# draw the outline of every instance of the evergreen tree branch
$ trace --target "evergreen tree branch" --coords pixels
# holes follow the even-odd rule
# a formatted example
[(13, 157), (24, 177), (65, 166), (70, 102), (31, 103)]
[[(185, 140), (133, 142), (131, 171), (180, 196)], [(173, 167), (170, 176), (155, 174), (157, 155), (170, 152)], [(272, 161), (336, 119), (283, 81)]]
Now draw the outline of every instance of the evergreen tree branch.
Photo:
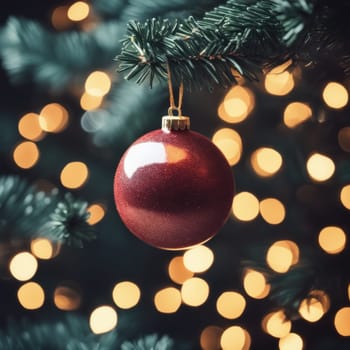
[(136, 78), (137, 83), (142, 83), (148, 78), (152, 86), (154, 79), (163, 80), (167, 79), (166, 66), (169, 63), (175, 81), (182, 81), (187, 85), (210, 86), (214, 84), (229, 86), (236, 81), (233, 70), (250, 80), (256, 80), (258, 74), (262, 68), (286, 60), (288, 56), (282, 39), (284, 32), (277, 18), (274, 1), (261, 0), (252, 5), (248, 6), (246, 1), (229, 0), (226, 5), (222, 5), (205, 14), (202, 20), (198, 21), (191, 17), (183, 21), (174, 21), (155, 19), (148, 20), (143, 24), (133, 21), (129, 22), (127, 36), (124, 40), (121, 54), (117, 57), (120, 72), (127, 72), (126, 79)]
[(11, 17), (1, 32), (0, 39), (1, 48), (0, 55), (3, 65), (14, 82), (32, 80), (38, 85), (58, 91), (62, 90), (68, 83), (80, 81), (93, 69), (100, 67), (110, 66), (115, 52), (120, 46), (119, 41), (110, 39), (120, 37), (122, 28), (118, 23), (110, 22), (99, 25), (93, 32), (65, 32), (56, 34), (46, 29), (34, 21)]
[(6, 241), (17, 238), (26, 240), (40, 235), (56, 241), (81, 247), (83, 242), (92, 240), (95, 236), (94, 232), (87, 222), (89, 215), (87, 208), (87, 203), (74, 199), (72, 195), (66, 194), (62, 199), (57, 189), (50, 193), (46, 193), (39, 191), (33, 186), (29, 185), (26, 181), (16, 176), (2, 176), (0, 179), (0, 239)]

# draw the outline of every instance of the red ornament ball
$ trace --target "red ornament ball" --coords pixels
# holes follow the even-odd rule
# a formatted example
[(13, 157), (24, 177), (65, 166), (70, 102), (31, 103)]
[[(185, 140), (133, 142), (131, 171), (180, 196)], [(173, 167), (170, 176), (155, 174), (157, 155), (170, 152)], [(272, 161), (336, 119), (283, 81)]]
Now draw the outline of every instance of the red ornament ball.
[(158, 248), (173, 250), (187, 248), (205, 242), (215, 235), (227, 219), (231, 208), (234, 191), (234, 184), (232, 170), (221, 152), (210, 140), (196, 132), (185, 130), (172, 131), (160, 129), (147, 133), (132, 144), (123, 155), (117, 168), (114, 180), (114, 195), (117, 209), (123, 222), (133, 234), (143, 241)]

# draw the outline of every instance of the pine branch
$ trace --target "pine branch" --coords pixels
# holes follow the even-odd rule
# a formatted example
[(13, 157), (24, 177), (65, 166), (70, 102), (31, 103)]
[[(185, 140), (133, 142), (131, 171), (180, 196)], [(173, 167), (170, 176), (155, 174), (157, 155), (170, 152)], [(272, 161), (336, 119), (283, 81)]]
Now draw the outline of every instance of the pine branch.
[(75, 199), (70, 194), (66, 194), (63, 200), (60, 197), (59, 191), (55, 190), (48, 194), (38, 190), (33, 186), (29, 185), (26, 181), (15, 176), (4, 176), (0, 178), (0, 236), (1, 240), (7, 240), (17, 238), (24, 239), (29, 239), (40, 235), (64, 243), (81, 247), (84, 241), (89, 241), (95, 238), (93, 231), (86, 221), (89, 216), (86, 203)]
[[(107, 99), (105, 108), (88, 112), (83, 118), (89, 119), (96, 125), (96, 121), (102, 120), (97, 127), (92, 130), (94, 143), (99, 146), (108, 146), (120, 144), (121, 140), (126, 143), (134, 140), (145, 127), (145, 124), (150, 123), (155, 118), (159, 119), (159, 113), (157, 113), (164, 91), (163, 89), (158, 91), (152, 91), (143, 87), (136, 86), (125, 81), (121, 81), (111, 91)], [(157, 96), (156, 100), (153, 96)]]
[(119, 40), (110, 40), (119, 37), (122, 29), (118, 23), (109, 22), (99, 25), (93, 32), (67, 32), (56, 34), (46, 29), (36, 22), (12, 17), (8, 21), (2, 31), (0, 38), (1, 51), (0, 56), (3, 65), (14, 82), (21, 82), (27, 80), (32, 80), (40, 86), (44, 86), (60, 92), (68, 83), (82, 80), (86, 74), (97, 67), (109, 66), (112, 61), (115, 52), (120, 46)]
[(172, 339), (167, 336), (164, 336), (160, 337), (156, 334), (152, 334), (133, 342), (127, 341), (122, 344), (121, 349), (122, 350), (170, 350), (174, 349), (174, 343)]
[(121, 54), (117, 57), (120, 72), (127, 72), (126, 79), (136, 78), (137, 84), (149, 79), (151, 86), (155, 79), (162, 80), (167, 79), (166, 66), (169, 63), (175, 82), (183, 81), (186, 85), (196, 85), (200, 86), (216, 84), (226, 86), (236, 82), (233, 71), (237, 71), (243, 76), (251, 80), (256, 80), (259, 73), (264, 67), (281, 62), (287, 58), (284, 44), (282, 40), (283, 31), (277, 18), (274, 1), (266, 0), (261, 0), (250, 6), (244, 1), (229, 0), (226, 5), (220, 6), (205, 15), (203, 19), (197, 22), (192, 16), (183, 21), (175, 21), (152, 19), (147, 21), (143, 24), (133, 21), (129, 22), (127, 36), (124, 40)]
[(59, 321), (49, 322), (49, 321), (37, 323), (29, 322), (29, 320), (23, 320), (19, 323), (13, 321), (9, 323), (6, 331), (0, 331), (0, 348), (10, 350), (60, 350), (63, 348), (73, 350), (96, 349), (116, 349), (119, 344), (118, 334), (116, 331), (101, 335), (94, 335), (90, 330), (86, 319), (79, 317), (70, 315)]

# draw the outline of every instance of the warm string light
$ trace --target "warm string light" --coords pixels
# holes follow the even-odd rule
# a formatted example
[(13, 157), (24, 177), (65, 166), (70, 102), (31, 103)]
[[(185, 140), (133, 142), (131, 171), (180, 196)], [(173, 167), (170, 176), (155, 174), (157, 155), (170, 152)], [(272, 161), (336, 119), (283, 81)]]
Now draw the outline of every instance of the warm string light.
[(305, 103), (299, 102), (290, 102), (286, 107), (283, 114), (283, 120), (285, 125), (290, 128), (294, 128), (301, 124), (307, 120), (312, 117), (312, 111), (309, 105)]
[(62, 170), (60, 176), (61, 182), (64, 187), (72, 189), (76, 189), (79, 188), (84, 185), (87, 180), (89, 175), (89, 171), (88, 168), (85, 163), (76, 161), (66, 164), (65, 166)]
[(57, 242), (52, 242), (46, 238), (36, 238), (31, 241), (31, 245), (30, 248), (33, 255), (40, 259), (47, 260), (53, 258), (59, 254), (60, 249), (61, 245)]
[(181, 296), (181, 292), (177, 289), (173, 287), (167, 287), (160, 290), (155, 294), (154, 299), (154, 303), (156, 308), (159, 312), (168, 314), (177, 312), (181, 305), (182, 300)]
[(38, 283), (34, 282), (28, 282), (24, 284), (18, 289), (17, 296), (18, 300), (22, 307), (29, 310), (35, 310), (40, 308), (43, 306), (45, 299), (45, 294), (43, 289)]
[(233, 291), (226, 291), (221, 294), (218, 298), (216, 304), (216, 308), (219, 314), (223, 317), (229, 319), (235, 319), (240, 317), (243, 313), (246, 307), (246, 301), (244, 297), (240, 293)]
[(128, 309), (132, 308), (137, 305), (139, 301), (141, 296), (141, 292), (139, 287), (134, 283), (130, 281), (125, 281), (117, 283), (113, 289), (112, 294), (113, 300), (118, 307), (122, 309)]
[(278, 241), (272, 244), (268, 249), (266, 256), (266, 261), (270, 268), (276, 272), (281, 273), (287, 273), (291, 266), (297, 264), (299, 260), (299, 249), (297, 245), (292, 241), (284, 240), (282, 241)]
[(212, 141), (221, 151), (224, 155), (230, 165), (232, 166), (238, 163), (241, 157), (242, 153), (242, 141), (240, 136), (235, 130), (228, 128), (222, 128), (217, 131), (212, 137)]
[(279, 339), (279, 350), (303, 350), (304, 346), (304, 344), (303, 340), (301, 336), (293, 332), (290, 333), (284, 337)]
[(106, 211), (105, 207), (101, 204), (96, 204), (98, 203), (94, 204), (91, 204), (87, 209), (87, 210), (90, 214), (90, 215), (87, 221), (90, 225), (94, 225), (101, 221), (104, 218)]
[(70, 20), (74, 22), (78, 22), (83, 20), (87, 18), (90, 12), (90, 8), (89, 4), (83, 1), (78, 1), (69, 6), (67, 13), (67, 16)]
[(251, 90), (246, 87), (237, 85), (232, 87), (225, 97), (223, 101), (220, 105), (218, 109), (218, 114), (220, 118), (226, 122), (231, 123), (239, 123), (245, 120), (253, 110), (255, 103), (255, 99), (253, 94)]
[(238, 220), (243, 221), (252, 221), (258, 216), (259, 212), (259, 201), (252, 193), (244, 191), (244, 192), (237, 193), (234, 197), (232, 206), (232, 210), (233, 214)]
[(283, 161), (281, 154), (273, 148), (266, 147), (262, 147), (253, 152), (250, 159), (252, 167), (256, 174), (262, 177), (270, 177), (274, 175), (281, 169)]
[(248, 332), (243, 328), (239, 326), (232, 326), (226, 329), (225, 329), (221, 336), (220, 343), (222, 350), (249, 350), (250, 348), (251, 342), (251, 338)]
[(265, 80), (264, 84), (266, 91), (270, 94), (277, 96), (282, 96), (286, 95), (292, 91), (295, 85), (294, 80), (293, 74), (286, 70), (291, 63), (291, 61), (289, 61), (284, 64), (273, 69), (265, 75)]
[(350, 127), (344, 127), (338, 131), (338, 141), (339, 145), (342, 149), (342, 150), (346, 152), (350, 152)]
[(76, 310), (80, 307), (81, 303), (81, 296), (79, 292), (76, 287), (73, 286), (73, 283), (67, 283), (67, 282), (63, 284), (56, 287), (54, 293), (53, 298), (55, 306), (59, 309), (65, 311), (71, 311)]
[(254, 270), (248, 269), (245, 273), (243, 279), (243, 286), (246, 293), (246, 294), (255, 299), (261, 299), (265, 298), (269, 294), (271, 286), (267, 282), (265, 277), (263, 273)]
[(67, 127), (69, 120), (69, 116), (68, 112), (65, 107), (57, 103), (50, 103), (43, 107), (39, 114), (39, 122), (40, 126), (44, 131), (52, 133), (58, 133), (63, 131)]
[(350, 321), (349, 323), (350, 315), (350, 307), (344, 307), (340, 309), (339, 309), (335, 315), (334, 320), (334, 324), (335, 328), (339, 335), (346, 337), (350, 336)]
[(279, 310), (270, 313), (265, 316), (262, 321), (262, 328), (265, 332), (273, 337), (278, 338), (282, 338), (286, 336), (290, 333), (292, 325), (291, 321), (289, 320), (288, 319), (284, 311), (283, 310)]
[(18, 130), (21, 136), (29, 140), (34, 141), (39, 141), (45, 136), (45, 132), (42, 129), (39, 122), (39, 115), (35, 113), (26, 113), (19, 121), (18, 126)]
[(343, 251), (346, 245), (347, 237), (343, 229), (339, 227), (333, 226), (327, 226), (322, 229), (319, 234), (318, 238), (318, 242), (320, 246), (323, 250), (329, 254), (337, 254)]
[(330, 305), (330, 301), (328, 295), (324, 291), (314, 290), (310, 294), (307, 298), (303, 299), (299, 306), (298, 311), (302, 318), (307, 321), (311, 323), (319, 321), (329, 309)]
[(335, 165), (332, 159), (325, 155), (318, 153), (313, 153), (308, 159), (306, 165), (307, 171), (311, 179), (315, 181), (320, 182), (326, 181), (332, 177), (335, 171)]
[(200, 339), (200, 345), (202, 350), (216, 350), (220, 349), (220, 342), (223, 331), (223, 329), (217, 326), (208, 326), (201, 332)]
[(346, 106), (348, 102), (349, 98), (349, 95), (347, 90), (342, 84), (335, 82), (329, 82), (324, 88), (322, 94), (323, 99), (327, 106), (334, 109), (340, 109)]
[(183, 256), (179, 256), (172, 258), (168, 266), (168, 270), (169, 276), (173, 282), (177, 283), (178, 284), (182, 284), (188, 279), (192, 277), (193, 277), (194, 273), (192, 271), (188, 270), (184, 264), (184, 261)]
[(106, 95), (109, 92), (111, 88), (111, 80), (107, 73), (100, 71), (93, 71), (87, 78), (85, 82), (85, 92), (91, 96), (102, 97)]
[(188, 250), (184, 254), (183, 258), (184, 266), (190, 271), (196, 273), (200, 273), (205, 271), (210, 268), (214, 261), (214, 255), (211, 249), (205, 246), (201, 245)]
[(30, 141), (25, 141), (20, 143), (15, 147), (15, 148), (13, 152), (13, 159), (17, 166), (23, 169), (27, 169), (31, 168), (38, 162), (40, 155), (39, 149), (38, 148), (36, 144)]
[(26, 281), (32, 278), (35, 274), (38, 268), (38, 264), (37, 260), (33, 255), (28, 252), (20, 252), (14, 256), (11, 260), (9, 264), (9, 270), (13, 277), (20, 281)]
[(282, 202), (275, 198), (266, 198), (260, 202), (260, 213), (264, 220), (271, 225), (276, 225), (280, 224), (284, 221), (286, 213), (286, 212), (285, 208)]
[(108, 332), (112, 330), (117, 326), (118, 318), (117, 313), (112, 307), (107, 305), (103, 305), (98, 307), (94, 309), (90, 315), (89, 323), (91, 329), (94, 334), (102, 334)]
[(182, 300), (185, 304), (193, 307), (197, 307), (205, 303), (209, 295), (209, 286), (207, 282), (203, 279), (198, 277), (194, 277), (189, 279), (188, 279), (182, 284), (181, 289), (181, 294)]

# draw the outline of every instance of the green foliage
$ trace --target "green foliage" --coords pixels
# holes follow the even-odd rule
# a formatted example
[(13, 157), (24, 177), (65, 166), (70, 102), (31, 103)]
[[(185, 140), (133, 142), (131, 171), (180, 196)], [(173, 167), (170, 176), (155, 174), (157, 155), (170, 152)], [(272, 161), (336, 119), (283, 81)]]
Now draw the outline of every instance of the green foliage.
[(94, 335), (89, 328), (86, 319), (71, 315), (59, 321), (48, 321), (34, 324), (26, 319), (19, 323), (12, 321), (5, 331), (0, 331), (0, 348), (8, 350), (60, 350), (64, 349), (71, 350), (108, 350), (117, 349), (118, 343), (118, 334), (115, 332), (111, 332), (101, 335)]
[(47, 232), (51, 239), (57, 240), (72, 246), (83, 247), (83, 242), (94, 240), (96, 237), (93, 228), (86, 222), (89, 217), (89, 213), (87, 210), (87, 203), (79, 200), (75, 200), (70, 193), (66, 193), (63, 200), (58, 203), (54, 212), (50, 215), (50, 219), (46, 222), (41, 232)]
[(64, 32), (56, 34), (46, 29), (38, 23), (30, 20), (11, 17), (2, 31), (0, 41), (2, 49), (0, 55), (3, 66), (8, 72), (13, 82), (21, 82), (27, 80), (32, 80), (40, 86), (45, 86), (57, 91), (61, 90), (71, 82), (78, 80), (97, 66), (105, 66), (109, 65), (120, 45), (118, 40), (110, 40), (110, 38), (117, 38), (121, 35), (123, 28), (117, 23), (100, 24), (92, 33), (80, 32)]
[(58, 200), (56, 191), (49, 195), (35, 189), (35, 187), (31, 186), (24, 180), (16, 176), (2, 176), (0, 179), (0, 240), (17, 239), (15, 238), (27, 239), (38, 234), (38, 232), (45, 222), (48, 216), (55, 208)]
[(149, 79), (151, 86), (155, 79), (162, 80), (167, 78), (166, 66), (168, 62), (174, 79), (178, 83), (183, 81), (186, 86), (195, 85), (199, 86), (217, 84), (223, 86), (228, 86), (237, 81), (232, 70), (251, 80), (256, 80), (258, 74), (263, 67), (286, 60), (282, 37), (283, 32), (274, 10), (273, 1), (265, 0), (260, 1), (250, 6), (244, 1), (237, 1), (229, 0), (226, 5), (220, 6), (205, 15), (201, 21), (196, 21), (192, 16), (185, 20), (170, 21), (166, 19), (150, 19), (143, 24), (133, 21), (129, 22), (127, 36), (123, 42), (122, 52), (118, 57), (120, 72), (127, 72), (126, 79), (136, 78), (137, 84)]
[(90, 241), (96, 237), (92, 228), (87, 222), (89, 214), (87, 211), (87, 203), (79, 200), (75, 200), (72, 195), (68, 193), (61, 199), (57, 189), (48, 194), (38, 190), (33, 186), (29, 185), (25, 180), (15, 176), (2, 176), (0, 179), (0, 240), (19, 239), (29, 239), (38, 235), (47, 237), (53, 240), (57, 240), (67, 244), (81, 247), (84, 241)]
[(122, 350), (169, 350), (173, 349), (173, 344), (174, 346), (173, 340), (166, 336), (159, 337), (157, 334), (152, 334), (133, 342), (131, 342), (127, 341), (122, 344), (121, 349)]

